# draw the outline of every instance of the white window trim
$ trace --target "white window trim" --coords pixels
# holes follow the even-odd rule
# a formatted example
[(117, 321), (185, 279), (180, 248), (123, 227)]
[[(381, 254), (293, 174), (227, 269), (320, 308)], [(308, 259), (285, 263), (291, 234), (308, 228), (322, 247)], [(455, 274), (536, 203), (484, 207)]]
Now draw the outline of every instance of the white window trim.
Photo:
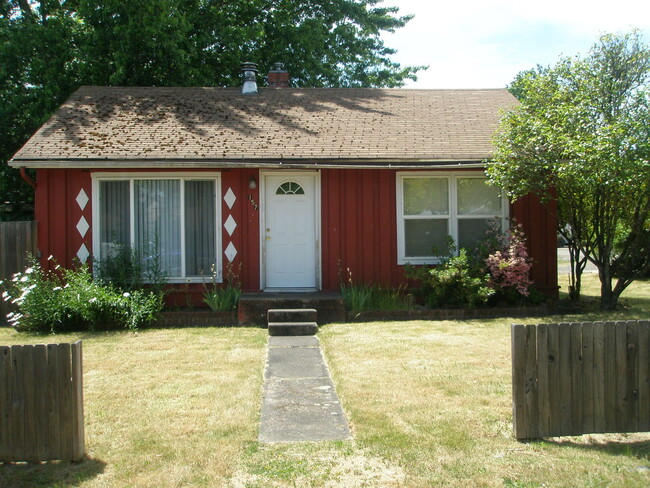
[[(458, 216), (457, 211), (457, 178), (468, 178), (485, 179), (485, 175), (482, 171), (476, 172), (424, 171), (420, 172), (396, 172), (396, 205), (397, 227), (397, 265), (416, 264), (437, 264), (441, 261), (439, 256), (413, 257), (407, 257), (406, 253), (404, 217), (403, 184), (405, 179), (422, 177), (447, 179), (449, 183), (448, 201), (449, 215), (434, 215), (420, 217), (424, 219), (448, 219), (448, 233), (457, 244), (458, 240), (458, 220), (467, 219), (482, 219), (495, 218), (501, 220), (502, 229), (506, 230), (508, 226), (509, 212), (509, 203), (506, 197), (502, 197), (501, 215), (491, 215), (475, 214)], [(418, 216), (410, 216), (409, 219), (418, 219)]]
[[(185, 173), (163, 172), (93, 172), (91, 176), (92, 184), (92, 224), (93, 256), (101, 260), (100, 243), (100, 211), (99, 198), (100, 182), (111, 180), (129, 181), (130, 203), (130, 232), (131, 246), (134, 246), (135, 224), (133, 203), (134, 195), (134, 180), (154, 180), (165, 179), (186, 181), (207, 180), (215, 181), (215, 250), (217, 273), (216, 281), (219, 283), (223, 282), (222, 220), (221, 205), (221, 172), (199, 172)], [(184, 277), (186, 269), (185, 259), (181, 259), (181, 268), (183, 277), (169, 277), (167, 283), (202, 283), (213, 280), (209, 273), (204, 277)], [(180, 214), (181, 222), (181, 229), (185, 228), (184, 221), (185, 217), (184, 206), (184, 192), (185, 184), (180, 184), (180, 201), (182, 206)], [(185, 244), (185, 233), (181, 231), (181, 247), (184, 256)]]

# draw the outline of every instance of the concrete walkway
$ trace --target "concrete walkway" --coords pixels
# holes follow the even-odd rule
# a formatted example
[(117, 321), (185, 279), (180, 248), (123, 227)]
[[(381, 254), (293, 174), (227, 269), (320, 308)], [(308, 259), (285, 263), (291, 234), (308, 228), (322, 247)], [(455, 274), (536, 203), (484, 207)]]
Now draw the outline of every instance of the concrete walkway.
[(262, 443), (281, 442), (340, 440), (350, 439), (350, 431), (321, 352), (318, 338), (314, 336), (270, 336), (269, 340), (259, 438)]

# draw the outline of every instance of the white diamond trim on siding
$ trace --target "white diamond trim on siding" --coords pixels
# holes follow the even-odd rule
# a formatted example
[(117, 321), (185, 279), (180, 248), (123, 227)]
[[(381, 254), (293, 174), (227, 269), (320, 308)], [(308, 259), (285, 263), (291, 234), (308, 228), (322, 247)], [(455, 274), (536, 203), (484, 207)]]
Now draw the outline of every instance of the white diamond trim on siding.
[(77, 224), (76, 227), (82, 238), (85, 237), (85, 236), (87, 232), (90, 227), (87, 221), (83, 215)]
[(90, 253), (88, 249), (85, 244), (82, 244), (77, 253), (78, 258), (82, 264), (85, 263), (90, 255)]
[(230, 210), (234, 204), (236, 200), (236, 197), (232, 189), (232, 188), (229, 187), (225, 195), (224, 196), (224, 200), (227, 205)]
[(224, 222), (224, 227), (231, 237), (233, 233), (237, 226), (237, 224), (235, 220), (232, 216), (233, 215), (229, 215), (225, 223)]
[(229, 262), (233, 262), (237, 254), (237, 251), (235, 247), (232, 242), (230, 242), (227, 247), (224, 253), (227, 258)]
[(82, 211), (84, 210), (89, 200), (89, 198), (84, 190), (82, 188), (76, 198), (76, 201)]

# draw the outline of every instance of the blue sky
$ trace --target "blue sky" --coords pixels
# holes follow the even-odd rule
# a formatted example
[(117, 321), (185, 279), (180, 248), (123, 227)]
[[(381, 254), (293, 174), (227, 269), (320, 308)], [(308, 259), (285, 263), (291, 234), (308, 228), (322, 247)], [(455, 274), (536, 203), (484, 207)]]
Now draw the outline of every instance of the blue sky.
[(459, 0), (455, 1), (417, 0), (385, 0), (379, 5), (400, 7), (400, 15), (415, 14), (415, 18), (405, 27), (383, 37), (387, 46), (399, 50), (392, 58), (404, 65), (430, 65), (429, 70), (420, 73), (418, 83), (407, 82), (406, 88), (500, 88), (511, 82), (519, 71), (531, 68), (538, 64), (545, 65), (553, 64), (563, 55), (585, 54), (603, 33), (623, 33), (635, 28), (641, 30), (646, 42), (650, 44), (650, 0), (549, 0), (532, 2), (524, 0)]

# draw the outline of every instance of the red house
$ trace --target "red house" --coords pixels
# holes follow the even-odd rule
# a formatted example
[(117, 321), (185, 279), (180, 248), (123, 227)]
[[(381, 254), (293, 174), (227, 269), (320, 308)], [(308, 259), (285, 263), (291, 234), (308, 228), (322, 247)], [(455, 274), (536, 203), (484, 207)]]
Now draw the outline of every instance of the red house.
[[(491, 155), (491, 138), (498, 124), (499, 112), (517, 103), (507, 90), (300, 89), (273, 87), (259, 88), (248, 78), (252, 94), (237, 88), (159, 88), (83, 87), (76, 91), (12, 159), (11, 166), (33, 168), (37, 170), (35, 216), (39, 224), (39, 248), (43, 258), (53, 254), (62, 265), (104, 256), (118, 243), (141, 247), (156, 241), (164, 268), (173, 283), (188, 283), (200, 304), (203, 281), (213, 265), (221, 278), (227, 263), (234, 263), (246, 291), (297, 291), (338, 290), (340, 267), (349, 268), (355, 281), (399, 286), (404, 280), (404, 263), (434, 263), (432, 248), (450, 235), (462, 246), (470, 246), (482, 237), (490, 220), (497, 219), (505, 228), (512, 217), (524, 225), (534, 263), (532, 276), (538, 288), (552, 295), (557, 294), (556, 247), (556, 219), (553, 208), (543, 206), (532, 196), (510, 204), (484, 182), (483, 161)], [(271, 83), (287, 86), (287, 73), (271, 72)]]

